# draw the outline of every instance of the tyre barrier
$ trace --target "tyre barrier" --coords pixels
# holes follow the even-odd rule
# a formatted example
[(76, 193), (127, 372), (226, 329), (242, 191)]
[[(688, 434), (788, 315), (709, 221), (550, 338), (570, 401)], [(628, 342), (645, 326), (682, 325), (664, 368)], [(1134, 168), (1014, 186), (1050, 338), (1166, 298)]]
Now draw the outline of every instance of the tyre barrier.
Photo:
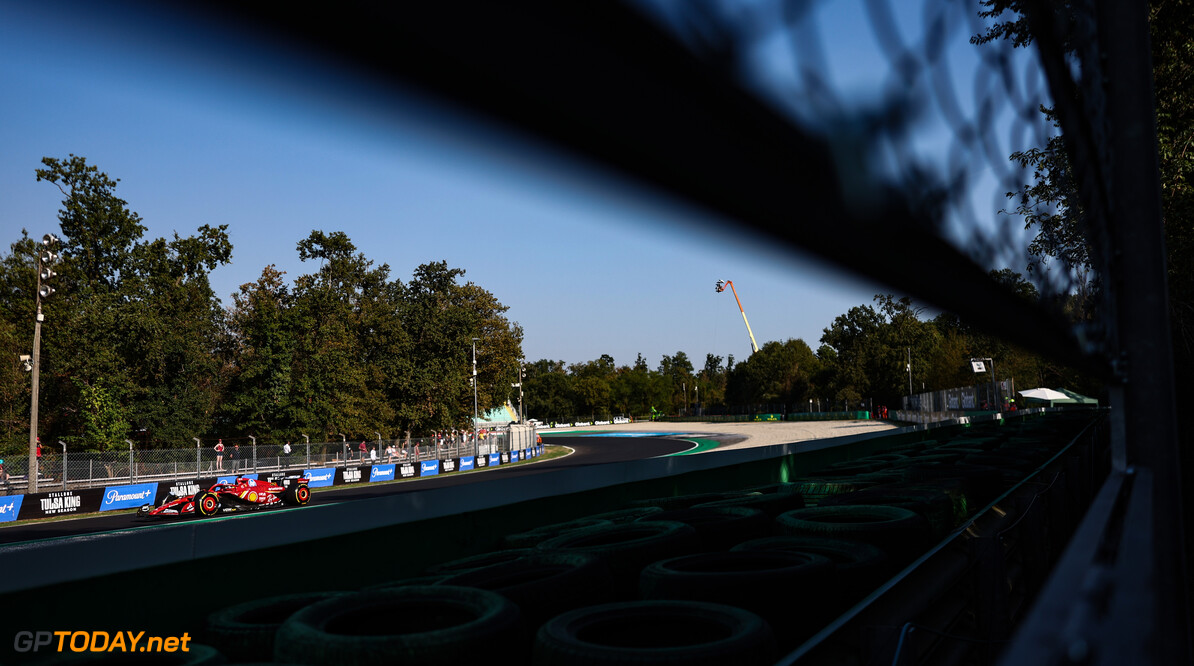
[(893, 561), (896, 566), (902, 566), (923, 553), (930, 546), (931, 532), (928, 520), (912, 511), (897, 507), (877, 505), (848, 505), (844, 506), (821, 506), (796, 510), (782, 514), (775, 521), (776, 535), (801, 535), (848, 539), (872, 544), (884, 551)]
[(651, 515), (660, 513), (665, 510), (658, 506), (640, 506), (621, 509), (592, 515), (585, 517), (590, 519), (605, 520), (615, 524), (622, 524), (636, 521)]
[(450, 574), (430, 574), (386, 581), (362, 587), (360, 591), (390, 589), (415, 585), (437, 585), (441, 583), (446, 579), (450, 577)]
[(446, 579), (441, 584), (485, 589), (499, 593), (518, 606), (528, 627), (535, 628), (560, 613), (580, 607), (613, 601), (613, 575), (603, 560), (592, 554), (538, 551), (509, 562), (457, 574)]
[(969, 514), (972, 507), (961, 488), (952, 488), (943, 484), (936, 486), (926, 483), (900, 483), (873, 487), (852, 493), (827, 498), (820, 506), (868, 505), (894, 506), (911, 510), (924, 517), (932, 528), (933, 539), (940, 539), (950, 532)]
[(660, 508), (664, 510), (675, 510), (689, 508), (698, 504), (751, 494), (747, 491), (729, 491), (727, 492), (715, 492), (650, 498), (632, 501), (629, 506), (633, 508), (651, 506)]
[(775, 550), (717, 552), (687, 555), (651, 563), (640, 574), (640, 598), (645, 599), (663, 599), (705, 601), (730, 605), (756, 613), (770, 624), (780, 649), (790, 649), (815, 632), (827, 618), (821, 616), (819, 606), (809, 601), (822, 599), (832, 591), (826, 585), (834, 563), (827, 557), (811, 553)]
[(336, 596), (308, 606), (290, 616), (277, 631), (274, 661), (295, 664), (351, 664), (358, 666), (401, 664), (448, 666), (469, 663), (526, 663), (527, 642), (519, 609), (511, 602), (498, 593), (475, 588), (437, 585), (404, 587), (387, 590), (374, 590)]
[(335, 591), (323, 591), (282, 595), (252, 600), (216, 611), (208, 616), (204, 630), (205, 641), (225, 655), (249, 661), (268, 661), (273, 658), (275, 637), (278, 629), (284, 621), (296, 612), (310, 605), (346, 593)]
[(801, 495), (807, 507), (816, 507), (824, 497), (852, 492), (877, 485), (876, 481), (855, 478), (813, 477), (799, 480), (793, 483), (793, 491)]
[(569, 532), (540, 543), (536, 549), (550, 552), (579, 553), (594, 555), (603, 559), (613, 575), (615, 598), (625, 600), (634, 599), (637, 593), (638, 576), (644, 566), (652, 562), (687, 553), (699, 545), (696, 529), (684, 523), (673, 521), (637, 521), (632, 523), (608, 525)]
[(694, 666), (723, 666), (727, 664), (747, 666), (772, 664), (777, 655), (772, 629), (761, 617), (742, 608), (706, 602), (665, 600), (614, 603), (582, 608), (559, 615), (540, 627), (533, 648), (533, 663), (537, 666), (601, 666), (619, 664), (682, 664)]
[(984, 506), (995, 498), (1005, 487), (1003, 470), (995, 467), (959, 463), (923, 463), (911, 465), (905, 469), (904, 478), (910, 482), (933, 481), (947, 479), (961, 479), (963, 490), (973, 508)]
[(527, 531), (508, 535), (502, 541), (507, 548), (532, 548), (539, 543), (545, 540), (570, 531), (613, 524), (612, 521), (593, 518), (583, 518), (574, 520), (541, 526)]
[(805, 601), (801, 603), (814, 603), (825, 607), (825, 613), (831, 616), (837, 614), (874, 589), (893, 572), (889, 558), (880, 548), (864, 542), (811, 536), (786, 535), (766, 537), (741, 543), (734, 547), (731, 551), (783, 551), (814, 554), (828, 558), (832, 564), (831, 571), (826, 575), (828, 584), (835, 592), (815, 601)]
[(805, 507), (804, 500), (798, 493), (784, 492), (763, 493), (734, 498), (726, 499), (695, 505), (692, 509), (730, 507), (757, 509), (772, 518), (784, 512)]
[(427, 567), (423, 573), (429, 576), (440, 575), (449, 576), (473, 570), (513, 561), (526, 555), (536, 551), (532, 548), (512, 548), (487, 552), (457, 559)]
[(747, 507), (723, 506), (725, 507), (696, 507), (667, 511), (649, 516), (647, 520), (658, 521), (675, 521), (689, 525), (694, 528), (698, 543), (696, 548), (702, 551), (725, 550), (743, 541), (769, 535), (773, 518), (759, 509)]

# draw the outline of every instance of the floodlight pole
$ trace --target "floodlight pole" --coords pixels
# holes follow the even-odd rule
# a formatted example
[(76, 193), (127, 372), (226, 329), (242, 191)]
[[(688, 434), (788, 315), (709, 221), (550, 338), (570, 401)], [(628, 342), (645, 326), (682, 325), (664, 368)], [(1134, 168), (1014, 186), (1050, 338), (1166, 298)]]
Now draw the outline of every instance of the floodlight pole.
[(758, 352), (758, 347), (738, 296), (731, 280), (719, 280), (716, 284), (716, 292), (719, 293), (723, 292), (726, 285), (730, 287), (741, 313), (749, 335), (752, 349), (752, 353)]
[(41, 304), (43, 294), (47, 297), (54, 293), (55, 289), (42, 283), (52, 278), (56, 274), (48, 267), (57, 261), (58, 256), (54, 251), (60, 239), (52, 234), (45, 234), (41, 243), (45, 249), (38, 252), (35, 328), (33, 343), (31, 377), (31, 402), (27, 484), (27, 493), (38, 493), (39, 467), (39, 460), (37, 456), (40, 364), (40, 346), (41, 324), (44, 319)]

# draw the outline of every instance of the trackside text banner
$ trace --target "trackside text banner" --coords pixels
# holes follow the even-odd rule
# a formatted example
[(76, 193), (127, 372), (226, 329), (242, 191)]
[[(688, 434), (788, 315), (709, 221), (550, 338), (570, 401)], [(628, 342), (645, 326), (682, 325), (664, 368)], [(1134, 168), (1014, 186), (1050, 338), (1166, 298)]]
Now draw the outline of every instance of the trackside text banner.
[(138, 484), (106, 487), (100, 507), (100, 511), (116, 510), (141, 507), (141, 505), (153, 503), (156, 497), (158, 484), (153, 483)]
[(15, 521), (20, 512), (23, 499), (23, 494), (14, 496), (0, 497), (0, 522), (4, 522)]
[(395, 480), (396, 464), (383, 464), (381, 465), (373, 465), (370, 469), (370, 482), (387, 481), (391, 481)]
[(309, 480), (308, 486), (312, 488), (327, 487), (332, 486), (335, 478), (336, 468), (321, 468), (319, 469), (312, 469), (304, 471), (303, 476)]

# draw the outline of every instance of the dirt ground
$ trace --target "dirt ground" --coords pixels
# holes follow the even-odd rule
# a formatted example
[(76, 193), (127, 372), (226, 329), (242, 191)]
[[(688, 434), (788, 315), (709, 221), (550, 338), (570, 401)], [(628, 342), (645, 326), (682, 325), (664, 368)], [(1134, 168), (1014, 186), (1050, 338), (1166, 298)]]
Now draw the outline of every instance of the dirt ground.
[(625, 424), (549, 429), (544, 432), (564, 432), (580, 430), (681, 433), (694, 435), (707, 434), (727, 435), (739, 439), (717, 449), (721, 450), (772, 445), (810, 440), (840, 437), (895, 429), (899, 426), (880, 420), (841, 420), (837, 421), (704, 423), (700, 422), (677, 423), (644, 421)]

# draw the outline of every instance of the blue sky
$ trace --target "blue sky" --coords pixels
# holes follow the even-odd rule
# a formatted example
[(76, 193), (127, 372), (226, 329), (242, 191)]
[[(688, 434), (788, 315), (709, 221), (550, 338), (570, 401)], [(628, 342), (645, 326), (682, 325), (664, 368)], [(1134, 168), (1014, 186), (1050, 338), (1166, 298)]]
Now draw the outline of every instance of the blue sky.
[(640, 352), (653, 368), (663, 355), (684, 351), (699, 368), (708, 353), (745, 359), (751, 347), (732, 295), (713, 291), (717, 279), (733, 279), (758, 342), (802, 338), (816, 349), (822, 330), (837, 316), (887, 290), (751, 239), (726, 222), (656, 196), (543, 149), (518, 143), (414, 96), (393, 97), (374, 107), (352, 101), (375, 92), (346, 80), (343, 89), (309, 88), (270, 76), (269, 64), (250, 63), (210, 42), (195, 51), (170, 34), (133, 32), (72, 15), (57, 3), (28, 8), (5, 2), (0, 5), (0, 88), (6, 92), (0, 131), (0, 243), (8, 246), (25, 227), (33, 237), (57, 229), (58, 190), (33, 178), (42, 156), (80, 155), (121, 182), (117, 191), (144, 220), (150, 237), (190, 234), (201, 224), (226, 224), (234, 246), (233, 263), (212, 273), (213, 287), (227, 305), (239, 285), (256, 279), (266, 265), (275, 264), (292, 278), (317, 268), (299, 261), (294, 246), (313, 229), (346, 232), (361, 251), (405, 282), (418, 264), (445, 259), (510, 307), (507, 317), (523, 325), (525, 357), (581, 362), (609, 353), (620, 364), (630, 364)]

